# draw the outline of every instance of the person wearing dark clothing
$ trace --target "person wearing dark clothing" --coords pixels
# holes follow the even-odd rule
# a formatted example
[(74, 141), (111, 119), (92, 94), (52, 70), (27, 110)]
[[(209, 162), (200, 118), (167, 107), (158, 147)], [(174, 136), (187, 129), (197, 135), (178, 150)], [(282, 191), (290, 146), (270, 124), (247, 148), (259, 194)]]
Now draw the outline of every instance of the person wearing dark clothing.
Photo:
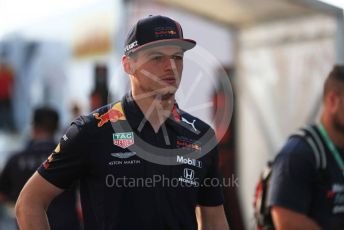
[(320, 147), (321, 154), (317, 153), (312, 143), (299, 136), (295, 136), (291, 137), (278, 155), (273, 165), (268, 200), (269, 206), (272, 207), (272, 216), (274, 224), (277, 230), (289, 230), (304, 229), (311, 230), (326, 229), (337, 230), (344, 229), (344, 120), (344, 66), (335, 66), (329, 75), (325, 83), (324, 92), (324, 109), (322, 113), (320, 122), (314, 125), (310, 126), (310, 131), (317, 141), (316, 145)]
[(203, 229), (228, 230), (228, 224), (224, 214), (222, 189), (210, 182), (221, 182), (218, 170), (218, 154), (214, 131), (209, 125), (179, 108), (175, 98), (175, 94), (179, 86), (182, 73), (184, 52), (194, 47), (197, 42), (184, 38), (180, 24), (173, 19), (163, 16), (149, 16), (138, 21), (132, 28), (127, 38), (121, 63), (131, 82), (131, 90), (121, 100), (100, 108), (88, 115), (78, 117), (71, 125), (69, 129), (61, 139), (59, 146), (31, 178), (29, 183), (22, 191), (16, 207), (17, 220), (24, 230), (37, 225), (43, 230), (50, 229), (44, 217), (44, 206), (78, 179), (80, 182), (81, 201), (84, 213), (84, 229), (131, 230), (141, 229), (158, 230), (164, 229), (175, 230), (192, 230)]
[[(37, 169), (57, 146), (57, 145), (53, 138), (58, 126), (58, 114), (53, 110), (49, 108), (39, 108), (34, 111), (33, 121), (32, 138), (24, 150), (21, 151), (12, 155), (6, 164), (0, 176), (0, 193), (4, 202), (15, 203), (21, 190), (27, 181)], [(49, 206), (47, 213), (52, 230), (80, 229), (76, 209), (76, 192), (75, 187), (71, 187), (55, 199)]]

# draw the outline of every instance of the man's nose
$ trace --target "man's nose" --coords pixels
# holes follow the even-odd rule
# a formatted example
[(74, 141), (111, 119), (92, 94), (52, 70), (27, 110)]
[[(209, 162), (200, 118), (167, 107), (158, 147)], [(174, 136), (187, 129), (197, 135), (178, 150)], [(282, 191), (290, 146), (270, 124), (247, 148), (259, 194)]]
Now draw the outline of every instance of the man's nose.
[(167, 57), (166, 59), (165, 57), (164, 64), (164, 69), (167, 70), (174, 70), (176, 69), (175, 60), (171, 57)]

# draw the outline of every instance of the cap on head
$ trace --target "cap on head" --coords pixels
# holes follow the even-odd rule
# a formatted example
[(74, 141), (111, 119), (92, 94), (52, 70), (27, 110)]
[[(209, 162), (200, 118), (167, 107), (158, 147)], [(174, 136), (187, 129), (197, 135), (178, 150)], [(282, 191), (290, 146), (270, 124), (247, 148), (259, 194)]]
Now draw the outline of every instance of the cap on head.
[(133, 26), (128, 34), (125, 42), (124, 53), (127, 56), (139, 50), (150, 47), (154, 46), (169, 45), (173, 45), (180, 46), (184, 50), (188, 50), (192, 48), (196, 45), (196, 41), (189, 39), (184, 39), (183, 34), (182, 28), (178, 22), (170, 18), (163, 16), (158, 15), (154, 16), (150, 15), (149, 17), (144, 18), (140, 20)]

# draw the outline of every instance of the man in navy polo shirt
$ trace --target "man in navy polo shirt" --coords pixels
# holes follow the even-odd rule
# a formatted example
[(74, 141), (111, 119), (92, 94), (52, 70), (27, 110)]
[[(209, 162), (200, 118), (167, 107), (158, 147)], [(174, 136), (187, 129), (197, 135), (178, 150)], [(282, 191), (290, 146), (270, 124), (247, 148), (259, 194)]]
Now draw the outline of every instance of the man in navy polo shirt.
[(229, 229), (224, 213), (222, 192), (220, 186), (210, 186), (220, 181), (218, 170), (218, 155), (214, 131), (205, 123), (180, 109), (175, 100), (175, 93), (179, 86), (182, 74), (184, 52), (194, 47), (197, 42), (184, 38), (180, 24), (172, 19), (162, 16), (150, 16), (138, 21), (130, 31), (126, 40), (125, 51), (122, 61), (124, 70), (129, 76), (132, 90), (120, 101), (101, 108), (89, 115), (77, 118), (63, 137), (53, 153), (42, 165), (26, 185), (22, 191), (16, 207), (17, 217), (21, 229), (48, 229), (45, 213), (46, 208), (54, 197), (70, 186), (75, 180), (80, 180), (80, 189), (85, 225), (85, 229), (171, 229), (175, 230), (206, 229)]
[[(321, 121), (317, 124), (312, 126), (308, 129), (315, 138), (315, 142), (313, 144), (303, 137), (297, 136), (292, 136), (280, 152), (273, 165), (268, 201), (270, 207), (275, 228), (279, 230), (289, 230), (304, 229), (311, 230), (326, 229), (337, 230), (344, 229), (344, 120), (344, 66), (339, 65), (334, 67), (326, 80), (324, 87), (324, 108), (321, 117)], [(315, 145), (317, 145), (320, 151), (316, 151)]]

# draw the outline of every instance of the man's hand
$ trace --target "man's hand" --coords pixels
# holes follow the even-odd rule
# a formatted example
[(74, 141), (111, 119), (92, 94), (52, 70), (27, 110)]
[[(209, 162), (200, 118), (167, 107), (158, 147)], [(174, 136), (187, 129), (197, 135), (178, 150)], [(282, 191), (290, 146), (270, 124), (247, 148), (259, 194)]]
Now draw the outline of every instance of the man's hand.
[(298, 213), (289, 209), (278, 206), (273, 206), (271, 211), (274, 225), (276, 230), (301, 230), (305, 229), (310, 230), (320, 230), (321, 228), (320, 226), (311, 219), (305, 215), (304, 214)]
[(196, 209), (196, 214), (198, 225), (198, 230), (229, 230), (228, 224), (225, 215), (223, 205), (219, 205), (219, 206), (210, 207), (202, 206), (197, 206)]

